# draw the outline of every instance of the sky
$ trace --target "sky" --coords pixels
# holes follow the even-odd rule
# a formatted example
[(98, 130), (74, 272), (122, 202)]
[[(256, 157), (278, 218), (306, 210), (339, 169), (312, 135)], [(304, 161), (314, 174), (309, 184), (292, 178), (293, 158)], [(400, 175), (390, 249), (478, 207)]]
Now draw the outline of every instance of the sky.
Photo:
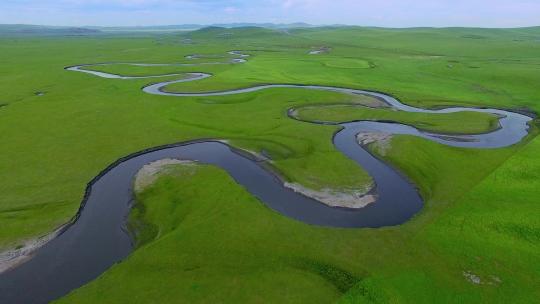
[(244, 22), (257, 23), (282, 23), (305, 22), (318, 25), (329, 24), (343, 24), (369, 26), (396, 27), (432, 26), (516, 27), (540, 25), (540, 0), (260, 0), (97, 0), (0, 0), (0, 24), (32, 24), (82, 26), (87, 25), (116, 26), (203, 24)]

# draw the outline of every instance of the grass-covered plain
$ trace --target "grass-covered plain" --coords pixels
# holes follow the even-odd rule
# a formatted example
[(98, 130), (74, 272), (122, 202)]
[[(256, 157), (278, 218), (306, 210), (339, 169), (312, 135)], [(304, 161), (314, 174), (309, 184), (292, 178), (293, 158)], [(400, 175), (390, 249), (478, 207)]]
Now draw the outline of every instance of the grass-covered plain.
[[(293, 30), (287, 33), (249, 28), (232, 30), (208, 29), (186, 34), (96, 37), (0, 38), (0, 105), (0, 139), (3, 148), (0, 157), (0, 223), (0, 248), (9, 248), (56, 228), (76, 213), (86, 182), (117, 158), (148, 147), (198, 138), (229, 139), (233, 145), (257, 152), (266, 151), (273, 159), (273, 165), (288, 179), (313, 187), (359, 187), (370, 182), (369, 175), (334, 149), (330, 139), (338, 127), (316, 125), (287, 118), (288, 108), (299, 108), (308, 119), (337, 121), (360, 119), (396, 120), (426, 129), (461, 133), (486, 131), (495, 127), (493, 117), (477, 114), (422, 116), (379, 109), (324, 107), (313, 106), (369, 102), (358, 97), (299, 89), (274, 89), (247, 94), (218, 97), (181, 98), (147, 95), (139, 89), (153, 80), (114, 80), (66, 71), (62, 67), (86, 63), (115, 62), (165, 63), (213, 61), (220, 58), (188, 60), (183, 57), (191, 54), (224, 55), (230, 50), (245, 50), (252, 56), (247, 63), (190, 67), (133, 67), (121, 64), (91, 68), (124, 75), (154, 75), (173, 72), (207, 72), (215, 77), (168, 87), (172, 91), (212, 91), (272, 83), (297, 83), (329, 85), (385, 91), (414, 106), (433, 107), (449, 105), (486, 106), (539, 112), (540, 33), (538, 29), (487, 30), (475, 29), (419, 29), (399, 30), (358, 28)], [(417, 184), (426, 202), (423, 211), (403, 226), (379, 229), (333, 229), (309, 226), (286, 218), (266, 208), (219, 169), (203, 166), (188, 174), (181, 167), (138, 195), (137, 215), (145, 224), (146, 242), (127, 259), (94, 282), (72, 293), (64, 302), (120, 302), (128, 298), (133, 302), (333, 302), (532, 302), (540, 296), (539, 181), (540, 145), (534, 125), (531, 137), (516, 146), (496, 150), (456, 149), (406, 136), (395, 136), (383, 156)], [(307, 55), (313, 47), (330, 46), (330, 53)], [(471, 283), (471, 276), (480, 277), (481, 284)], [(182, 43), (186, 35), (193, 39), (191, 44)]]
[(400, 111), (396, 111), (389, 109), (375, 109), (363, 106), (353, 105), (333, 105), (329, 106), (309, 106), (297, 109), (297, 117), (302, 120), (311, 121), (321, 121), (338, 123), (359, 120), (377, 120), (398, 122), (415, 126), (419, 129), (447, 134), (454, 133), (461, 133), (470, 134), (490, 132), (496, 129), (499, 125), (497, 116), (489, 114), (476, 112), (462, 112), (442, 114), (413, 113)]

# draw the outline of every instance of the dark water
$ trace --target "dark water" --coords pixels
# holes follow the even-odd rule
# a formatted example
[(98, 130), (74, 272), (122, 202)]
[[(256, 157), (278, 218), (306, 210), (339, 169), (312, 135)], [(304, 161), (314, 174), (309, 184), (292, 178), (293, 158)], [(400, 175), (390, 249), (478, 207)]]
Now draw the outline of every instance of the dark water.
[[(373, 177), (379, 197), (376, 203), (355, 210), (329, 207), (285, 188), (277, 178), (254, 161), (236, 153), (223, 143), (215, 142), (203, 142), (162, 149), (137, 156), (119, 164), (102, 176), (91, 188), (91, 193), (79, 219), (62, 234), (37, 251), (33, 258), (20, 266), (0, 275), (0, 303), (44, 303), (62, 296), (94, 279), (115, 263), (125, 258), (133, 249), (131, 239), (125, 231), (125, 220), (129, 212), (132, 198), (132, 180), (137, 171), (146, 163), (165, 158), (178, 158), (195, 160), (222, 167), (241, 185), (272, 209), (284, 215), (309, 224), (336, 227), (376, 227), (397, 225), (405, 222), (422, 208), (422, 200), (412, 184), (390, 167), (367, 152), (356, 142), (355, 135), (360, 132), (376, 130), (395, 133), (418, 135), (418, 131), (411, 127), (392, 123), (358, 122), (343, 125), (344, 129), (335, 135), (334, 141), (336, 148), (355, 161)], [(452, 140), (448, 141), (422, 133), (421, 136), (458, 147), (462, 142)], [(482, 142), (476, 142), (478, 147), (482, 147)]]
[(147, 153), (130, 159), (118, 165), (101, 177), (91, 188), (91, 193), (79, 219), (65, 232), (37, 251), (33, 259), (10, 271), (0, 275), (0, 297), (3, 303), (43, 303), (59, 297), (97, 277), (113, 264), (125, 258), (132, 251), (132, 243), (125, 229), (125, 219), (129, 212), (132, 198), (132, 183), (134, 175), (144, 164), (164, 158), (175, 158), (190, 159), (218, 166), (227, 171), (235, 180), (272, 209), (287, 216), (310, 224), (340, 227), (376, 227), (401, 224), (421, 209), (422, 201), (412, 186), (391, 169), (359, 147), (349, 130), (345, 129), (336, 136), (336, 145), (361, 163), (369, 172), (381, 177), (381, 196), (378, 202), (363, 209), (355, 210), (332, 208), (294, 192), (286, 187), (271, 173), (262, 168), (260, 164), (237, 153), (224, 144), (217, 142), (204, 142), (169, 148)]
[[(162, 92), (163, 86), (172, 82), (165, 82), (144, 88), (147, 93), (166, 95), (193, 96), (237, 94), (278, 87), (297, 87), (306, 89), (327, 90), (351, 94), (369, 94), (385, 100), (388, 104), (399, 110), (414, 112), (443, 113), (463, 111), (476, 111), (493, 113), (501, 116), (499, 130), (488, 134), (464, 136), (445, 136), (421, 132), (412, 127), (399, 124), (376, 122), (358, 122), (343, 124), (344, 129), (334, 136), (334, 143), (337, 149), (356, 162), (370, 174), (376, 183), (377, 202), (360, 209), (332, 208), (285, 188), (279, 180), (257, 162), (234, 151), (223, 143), (211, 141), (185, 144), (164, 148), (133, 156), (111, 168), (92, 184), (85, 206), (76, 222), (63, 233), (38, 250), (30, 261), (0, 275), (0, 303), (44, 303), (62, 296), (96, 278), (114, 264), (128, 256), (133, 249), (132, 241), (124, 229), (133, 196), (132, 181), (137, 171), (147, 163), (165, 158), (177, 158), (194, 160), (218, 166), (225, 170), (241, 185), (271, 209), (285, 216), (313, 225), (350, 228), (391, 226), (404, 223), (422, 208), (422, 200), (414, 186), (395, 170), (373, 156), (357, 144), (355, 135), (362, 132), (384, 132), (394, 134), (410, 134), (452, 146), (475, 148), (495, 148), (515, 144), (527, 135), (529, 117), (503, 110), (455, 108), (433, 111), (410, 107), (384, 94), (339, 88), (312, 86), (274, 85), (224, 92), (189, 94)], [(193, 73), (193, 78), (184, 81), (191, 81), (210, 76), (206, 74)], [(100, 72), (89, 74), (104, 77)]]

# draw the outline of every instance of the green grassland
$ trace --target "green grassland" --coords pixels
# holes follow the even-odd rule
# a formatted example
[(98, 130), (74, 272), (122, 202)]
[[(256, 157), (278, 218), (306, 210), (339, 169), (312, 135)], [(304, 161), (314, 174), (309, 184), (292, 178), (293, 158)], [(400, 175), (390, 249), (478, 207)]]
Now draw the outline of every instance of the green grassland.
[(298, 118), (306, 121), (343, 122), (358, 120), (380, 120), (398, 122), (411, 125), (423, 130), (449, 134), (450, 133), (483, 133), (492, 131), (499, 126), (498, 117), (490, 114), (475, 112), (462, 112), (447, 114), (411, 113), (386, 109), (375, 109), (362, 106), (352, 105), (332, 105), (330, 106), (310, 106), (297, 109), (298, 113)]
[(149, 71), (149, 67), (129, 65), (127, 64), (110, 64), (112, 65), (100, 66), (101, 65), (94, 66), (82, 67), (83, 70), (88, 70), (92, 71), (105, 72), (117, 75), (138, 77), (147, 76), (156, 76), (163, 75), (180, 73), (184, 73), (183, 70), (173, 66), (155, 66), (151, 68), (151, 71)]
[[(94, 66), (90, 69), (131, 76), (195, 72), (212, 73), (214, 77), (194, 82), (170, 85), (167, 90), (186, 92), (222, 90), (271, 83), (321, 84), (389, 92), (409, 104), (428, 108), (457, 105), (540, 111), (540, 31), (536, 29), (415, 29), (335, 28), (301, 29), (284, 32), (253, 28), (233, 29), (210, 28), (190, 33), (175, 34), (85, 37), (0, 38), (0, 119), (0, 193), (0, 248), (10, 248), (36, 236), (43, 235), (69, 220), (78, 208), (86, 183), (115, 159), (145, 148), (197, 138), (225, 138), (238, 147), (271, 155), (273, 165), (287, 179), (314, 188), (361, 187), (371, 182), (368, 174), (334, 148), (330, 139), (339, 127), (317, 125), (287, 118), (287, 109), (298, 108), (302, 119), (344, 121), (361, 119), (398, 121), (429, 130), (460, 133), (480, 133), (498, 127), (493, 116), (475, 113), (428, 115), (361, 107), (375, 102), (363, 97), (300, 89), (274, 89), (232, 96), (180, 98), (144, 94), (139, 88), (156, 80), (116, 80), (63, 70), (65, 66), (88, 63), (115, 62), (165, 63), (217, 61), (221, 58), (186, 60), (184, 56), (192, 54), (224, 55), (230, 50), (244, 50), (251, 55), (247, 63), (188, 67), (137, 67), (122, 65)], [(540, 145), (535, 125), (525, 142), (504, 149), (488, 150), (451, 148), (409, 136), (395, 136), (384, 153), (373, 145), (374, 152), (408, 176), (419, 188), (426, 205), (416, 217), (402, 226), (378, 229), (335, 229), (309, 226), (284, 217), (261, 204), (220, 169), (202, 165), (194, 171), (179, 167), (139, 194), (132, 217), (137, 220), (141, 245), (129, 258), (61, 301), (68, 303), (123, 302), (244, 302), (361, 303), (506, 302), (527, 303), (540, 297), (539, 185)], [(309, 49), (325, 46), (332, 48), (328, 54), (308, 55)], [(477, 275), (482, 284), (473, 284), (468, 277)], [(181, 43), (188, 36), (194, 43)]]

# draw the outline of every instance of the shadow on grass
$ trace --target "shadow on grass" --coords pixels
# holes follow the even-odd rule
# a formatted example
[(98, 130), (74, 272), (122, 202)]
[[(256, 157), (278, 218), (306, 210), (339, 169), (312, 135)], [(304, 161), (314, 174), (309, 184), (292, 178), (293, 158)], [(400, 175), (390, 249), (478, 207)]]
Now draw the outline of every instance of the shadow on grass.
[(342, 293), (345, 293), (362, 281), (362, 279), (368, 274), (358, 275), (354, 274), (337, 266), (322, 262), (305, 258), (295, 258), (287, 261), (289, 265), (295, 268), (316, 274), (332, 284), (338, 290)]

